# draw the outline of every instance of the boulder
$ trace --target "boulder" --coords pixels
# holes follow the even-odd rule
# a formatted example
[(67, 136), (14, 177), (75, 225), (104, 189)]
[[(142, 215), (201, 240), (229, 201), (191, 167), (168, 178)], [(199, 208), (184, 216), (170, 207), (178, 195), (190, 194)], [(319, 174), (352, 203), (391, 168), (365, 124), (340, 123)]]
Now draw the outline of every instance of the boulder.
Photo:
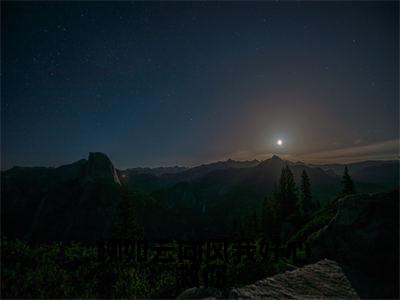
[(336, 298), (353, 299), (359, 297), (351, 285), (340, 265), (334, 261), (325, 259), (314, 264), (308, 265), (298, 269), (280, 274), (258, 281), (253, 284), (238, 288), (233, 288), (229, 297), (236, 298), (258, 298), (281, 299), (299, 299), (322, 298)]
[(336, 298), (353, 299), (359, 297), (351, 285), (340, 265), (334, 261), (325, 259), (314, 264), (312, 264), (290, 271), (260, 280), (252, 284), (241, 287), (230, 288), (227, 294), (214, 288), (191, 288), (186, 290), (178, 296), (178, 299), (215, 299), (229, 296), (229, 298), (274, 299), (299, 299), (322, 298)]

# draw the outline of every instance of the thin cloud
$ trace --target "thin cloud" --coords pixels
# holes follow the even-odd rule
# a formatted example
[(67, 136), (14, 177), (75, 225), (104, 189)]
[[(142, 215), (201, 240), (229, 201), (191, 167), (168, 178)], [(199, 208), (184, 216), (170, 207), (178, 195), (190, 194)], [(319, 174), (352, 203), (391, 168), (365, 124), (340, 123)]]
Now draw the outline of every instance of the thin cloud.
[(365, 160), (372, 160), (395, 159), (399, 159), (399, 139), (394, 139), (396, 140), (391, 140), (367, 145), (351, 147), (328, 151), (326, 151), (298, 156), (299, 159), (310, 162), (319, 162), (323, 163), (330, 162), (351, 162)]
[(287, 153), (257, 153), (250, 151), (239, 151), (221, 158), (223, 160), (230, 158), (241, 161), (246, 160), (251, 160), (256, 159), (262, 161), (270, 158), (275, 154), (276, 154), (282, 158), (293, 161), (301, 161), (309, 163), (346, 163), (367, 160), (380, 160), (399, 159), (399, 146), (400, 140), (396, 139), (367, 145), (348, 147), (340, 149), (304, 154), (291, 155)]

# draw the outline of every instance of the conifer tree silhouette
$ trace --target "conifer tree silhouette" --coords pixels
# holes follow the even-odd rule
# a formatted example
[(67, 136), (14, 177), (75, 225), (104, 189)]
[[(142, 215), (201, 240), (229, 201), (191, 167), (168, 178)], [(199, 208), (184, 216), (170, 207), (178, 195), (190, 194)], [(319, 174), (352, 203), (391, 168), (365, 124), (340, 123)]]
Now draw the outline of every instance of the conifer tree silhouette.
[(297, 204), (298, 199), (297, 196), (297, 189), (295, 183), (293, 174), (287, 164), (282, 170), (280, 178), (278, 190), (275, 196), (276, 198), (276, 202), (278, 206), (278, 218), (282, 221), (291, 215), (298, 213)]
[(342, 194), (343, 196), (346, 195), (354, 194), (355, 192), (354, 185), (352, 180), (349, 174), (347, 166), (345, 166), (344, 173), (341, 183), (342, 183)]
[(301, 187), (300, 185), (301, 194), (299, 202), (299, 207), (300, 211), (304, 214), (308, 214), (309, 213), (315, 209), (315, 206), (312, 200), (311, 188), (310, 181), (308, 175), (304, 169), (301, 176)]

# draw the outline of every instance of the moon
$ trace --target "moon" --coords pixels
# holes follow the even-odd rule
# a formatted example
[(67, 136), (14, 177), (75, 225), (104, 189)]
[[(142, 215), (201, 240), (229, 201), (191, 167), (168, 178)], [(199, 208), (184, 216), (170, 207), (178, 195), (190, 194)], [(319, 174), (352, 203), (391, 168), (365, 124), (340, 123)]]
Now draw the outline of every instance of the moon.
[(280, 146), (282, 146), (283, 142), (281, 139), (278, 139), (277, 141), (277, 145)]

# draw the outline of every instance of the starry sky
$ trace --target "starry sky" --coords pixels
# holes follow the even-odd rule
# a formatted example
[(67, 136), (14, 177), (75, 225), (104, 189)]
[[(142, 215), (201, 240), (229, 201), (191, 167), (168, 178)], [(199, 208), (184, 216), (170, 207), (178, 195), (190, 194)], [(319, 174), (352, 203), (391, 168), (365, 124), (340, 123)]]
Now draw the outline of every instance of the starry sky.
[[(2, 170), (15, 166), (56, 166), (87, 157), (89, 151), (105, 152), (118, 168), (141, 166), (192, 165), (223, 159), (263, 159), (274, 153), (295, 159), (324, 162), (398, 158), (399, 120), (399, 71), (399, 2), (93, 2), (3, 2), (1, 6), (1, 116)], [(281, 146), (276, 145), (279, 138), (283, 141)]]

